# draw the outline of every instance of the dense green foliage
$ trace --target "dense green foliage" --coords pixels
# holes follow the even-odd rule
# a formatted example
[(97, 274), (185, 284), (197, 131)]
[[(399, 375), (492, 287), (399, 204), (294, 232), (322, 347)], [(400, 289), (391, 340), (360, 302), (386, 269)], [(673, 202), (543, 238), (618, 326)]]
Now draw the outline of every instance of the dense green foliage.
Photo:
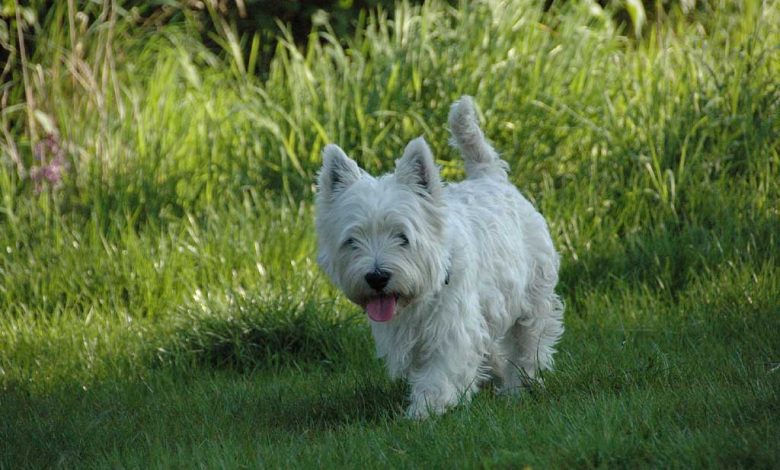
[[(780, 456), (780, 274), (778, 255), (780, 220), (780, 5), (754, 0), (671, 16), (650, 26), (641, 41), (624, 35), (611, 17), (592, 4), (575, 2), (543, 13), (537, 1), (484, 1), (456, 7), (439, 2), (371, 12), (352, 36), (338, 38), (327, 22), (316, 23), (305, 45), (282, 34), (266, 71), (257, 74), (259, 47), (245, 46), (228, 26), (216, 37), (220, 52), (206, 46), (191, 22), (139, 23), (128, 10), (108, 9), (105, 15), (81, 15), (60, 1), (37, 31), (36, 47), (2, 88), (0, 164), (0, 466), (121, 466), (358, 465), (573, 466), (776, 466)], [(546, 386), (509, 399), (482, 392), (473, 403), (424, 424), (403, 420), (404, 384), (389, 382), (373, 354), (366, 320), (331, 287), (315, 266), (312, 193), (322, 145), (336, 141), (371, 172), (388, 171), (408, 139), (425, 134), (447, 179), (461, 178), (461, 162), (447, 143), (448, 104), (463, 93), (474, 95), (482, 110), (486, 132), (511, 165), (513, 179), (546, 216), (563, 258), (560, 292), (567, 303), (566, 334)]]

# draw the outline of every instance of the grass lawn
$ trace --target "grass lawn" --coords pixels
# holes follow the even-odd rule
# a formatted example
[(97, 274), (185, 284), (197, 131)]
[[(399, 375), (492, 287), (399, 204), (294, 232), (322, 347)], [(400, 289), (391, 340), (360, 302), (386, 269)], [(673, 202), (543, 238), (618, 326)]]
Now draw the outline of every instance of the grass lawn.
[[(576, 2), (542, 13), (539, 1), (483, 1), (453, 6), (436, 1), (362, 15), (354, 36), (336, 39), (327, 22), (317, 20), (306, 45), (281, 34), (270, 63), (258, 70), (256, 44), (232, 34), (228, 24), (215, 36), (219, 51), (202, 45), (195, 21), (186, 15), (163, 22), (142, 22), (132, 10), (58, 1), (30, 32), (36, 47), (15, 56), (13, 71), (3, 75), (0, 150), (0, 468), (73, 467), (486, 467), (490, 468), (649, 467), (777, 467), (780, 462), (780, 43), (780, 4), (759, 1), (703, 3), (684, 14), (677, 8), (650, 21), (638, 39), (600, 8)], [(375, 355), (366, 318), (328, 283), (316, 266), (312, 199), (322, 146), (335, 141), (372, 173), (388, 171), (408, 140), (422, 134), (431, 145), (446, 180), (462, 178), (461, 160), (447, 145), (446, 117), (450, 103), (464, 92), (476, 96), (488, 136), (512, 167), (511, 178), (546, 216), (563, 261), (559, 291), (566, 303), (566, 331), (545, 386), (514, 397), (496, 396), (489, 386), (469, 404), (422, 423), (405, 420), (406, 384), (390, 382)]]

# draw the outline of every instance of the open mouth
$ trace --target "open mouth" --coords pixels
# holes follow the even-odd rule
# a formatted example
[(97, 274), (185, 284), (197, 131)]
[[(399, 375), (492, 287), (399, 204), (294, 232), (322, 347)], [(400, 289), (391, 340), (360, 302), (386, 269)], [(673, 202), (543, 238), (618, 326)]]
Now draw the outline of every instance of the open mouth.
[(384, 295), (384, 294), (369, 299), (365, 304), (364, 308), (370, 319), (376, 322), (386, 322), (392, 319), (396, 311), (397, 307), (398, 296), (394, 294)]

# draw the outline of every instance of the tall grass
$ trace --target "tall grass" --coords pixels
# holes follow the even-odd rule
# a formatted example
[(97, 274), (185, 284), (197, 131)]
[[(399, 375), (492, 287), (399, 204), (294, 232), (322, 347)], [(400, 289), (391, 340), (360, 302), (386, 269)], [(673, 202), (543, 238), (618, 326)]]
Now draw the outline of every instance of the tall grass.
[[(367, 12), (353, 37), (337, 37), (326, 21), (317, 21), (306, 45), (295, 44), (290, 33), (279, 36), (268, 70), (252, 75), (253, 59), (225, 23), (219, 52), (201, 45), (190, 22), (143, 26), (131, 12), (107, 1), (102, 8), (60, 1), (48, 12), (22, 76), (2, 88), (13, 104), (0, 112), (5, 137), (0, 146), (0, 385), (11, 408), (0, 411), (0, 466), (27, 463), (50, 464), (63, 454), (66, 464), (158, 461), (214, 462), (281, 464), (294, 452), (306, 462), (348, 463), (356, 455), (378, 464), (440, 463), (451, 456), (501, 465), (664, 465), (770, 464), (778, 458), (777, 426), (771, 419), (777, 404), (779, 192), (780, 156), (780, 8), (773, 2), (718, 3), (656, 22), (643, 40), (628, 37), (609, 15), (592, 4), (572, 2), (544, 14), (535, 1), (483, 1), (453, 6), (438, 2)], [(459, 158), (447, 145), (448, 104), (463, 93), (474, 95), (482, 110), (486, 132), (512, 168), (511, 178), (545, 214), (563, 258), (561, 292), (567, 303), (567, 332), (548, 388), (521, 399), (522, 408), (491, 397), (429, 429), (395, 423), (395, 410), (402, 408), (403, 386), (389, 384), (372, 357), (365, 324), (315, 269), (311, 198), (322, 145), (336, 141), (371, 172), (389, 171), (407, 140), (422, 134), (428, 140), (447, 180), (462, 176)], [(48, 132), (66, 154), (62, 181), (34, 180), (30, 171), (52, 163), (55, 151), (40, 144)], [(112, 433), (87, 432), (74, 441), (84, 422), (101, 422), (90, 408), (108, 406)], [(523, 443), (513, 437), (518, 423), (540, 423), (539, 433)], [(237, 402), (257, 406), (225, 433)], [(164, 443), (170, 422), (179, 422), (172, 447)], [(435, 450), (418, 443), (432, 433), (442, 442)], [(314, 429), (311, 446), (295, 437), (300, 430)], [(135, 425), (147, 439), (133, 450)], [(668, 408), (693, 411), (668, 421)], [(47, 443), (30, 446), (25, 431)], [(477, 436), (471, 425), (493, 430)], [(255, 402), (267, 394), (278, 404)], [(216, 428), (202, 425), (213, 414)]]

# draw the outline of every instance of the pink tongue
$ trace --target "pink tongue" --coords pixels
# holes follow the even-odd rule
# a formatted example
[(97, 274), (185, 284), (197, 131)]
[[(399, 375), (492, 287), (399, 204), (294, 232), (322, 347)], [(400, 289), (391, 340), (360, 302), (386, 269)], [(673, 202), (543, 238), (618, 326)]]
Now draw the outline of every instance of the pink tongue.
[(396, 306), (396, 300), (394, 296), (381, 296), (369, 300), (365, 308), (368, 315), (374, 322), (385, 322), (390, 320), (394, 314)]

